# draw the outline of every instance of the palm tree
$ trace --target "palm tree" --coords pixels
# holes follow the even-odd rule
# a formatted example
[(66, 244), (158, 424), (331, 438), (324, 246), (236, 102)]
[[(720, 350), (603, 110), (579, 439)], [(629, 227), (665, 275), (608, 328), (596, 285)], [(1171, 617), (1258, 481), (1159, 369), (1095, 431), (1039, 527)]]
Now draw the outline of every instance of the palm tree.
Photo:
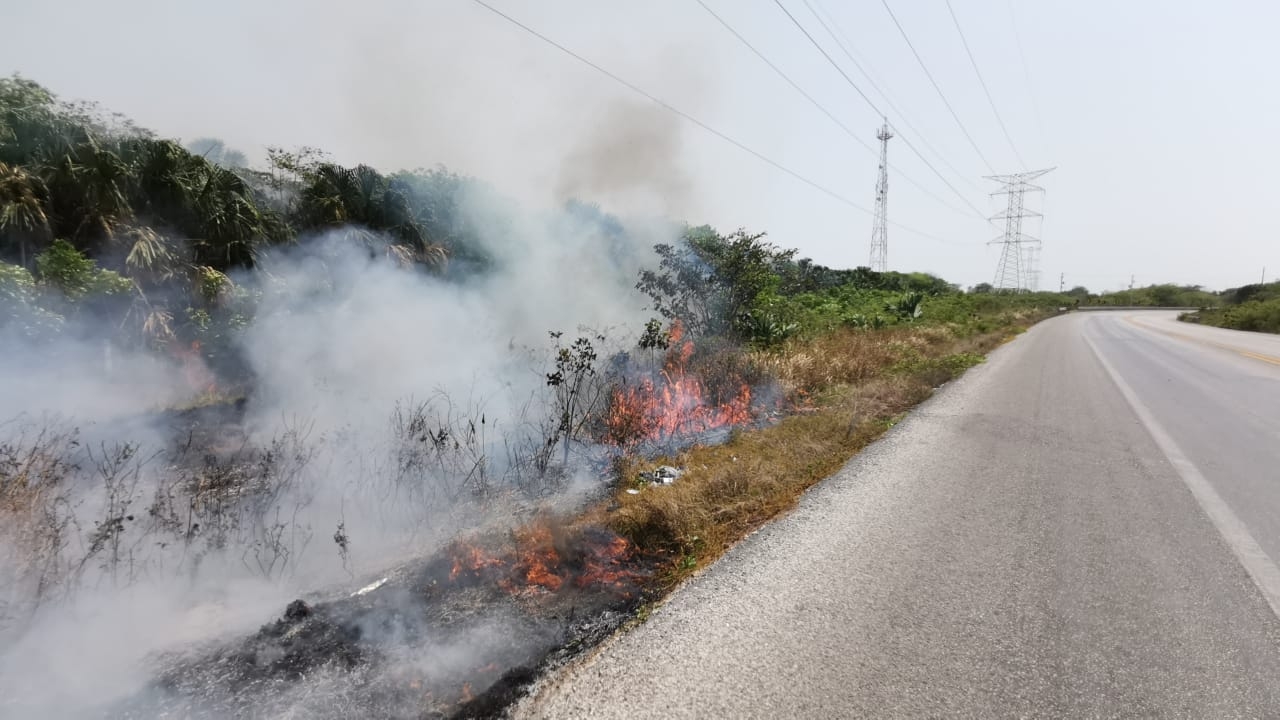
[(253, 265), (259, 245), (270, 236), (272, 229), (264, 214), (253, 201), (251, 192), (245, 182), (233, 172), (202, 160), (204, 164), (202, 183), (195, 189), (195, 214), (202, 229), (203, 244), (197, 242), (197, 262), (210, 266), (222, 271), (235, 267), (249, 267)]
[[(42, 182), (21, 168), (0, 162), (0, 238), (10, 238), (12, 244), (16, 244), (20, 263), (24, 267), (28, 267), (28, 260), (51, 236), (49, 219), (45, 209), (48, 195)], [(35, 247), (30, 246), (32, 240), (36, 243)]]
[(54, 227), (58, 236), (72, 239), (78, 248), (94, 254), (105, 243), (112, 239), (118, 226), (133, 217), (127, 191), (131, 179), (129, 166), (112, 150), (92, 139), (58, 158), (46, 172), (46, 183), (49, 189), (55, 218)]
[(410, 201), (410, 189), (399, 179), (389, 180), (369, 166), (361, 165), (351, 169), (328, 163), (322, 163), (316, 167), (301, 193), (297, 215), (303, 229), (344, 228), (345, 238), (371, 248), (388, 245), (378, 234), (384, 234), (393, 240), (385, 250), (388, 255), (402, 264), (421, 263), (436, 269), (443, 268), (448, 256), (444, 246), (429, 242)]
[(279, 216), (259, 205), (259, 196), (237, 172), (214, 164), (171, 141), (138, 138), (125, 143), (123, 153), (133, 167), (133, 203), (138, 212), (192, 239), (195, 251), (194, 264), (212, 266), (222, 272), (234, 267), (250, 267), (254, 262), (258, 246), (265, 242), (280, 242), (288, 237), (289, 231)]

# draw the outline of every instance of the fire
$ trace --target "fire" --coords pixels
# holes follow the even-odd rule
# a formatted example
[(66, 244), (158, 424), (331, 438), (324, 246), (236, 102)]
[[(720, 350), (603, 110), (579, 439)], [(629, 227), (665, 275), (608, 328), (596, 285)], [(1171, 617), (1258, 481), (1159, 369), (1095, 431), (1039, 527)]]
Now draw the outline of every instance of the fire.
[(705, 383), (687, 368), (694, 351), (693, 341), (684, 340), (681, 325), (674, 323), (670, 332), (671, 345), (661, 370), (652, 377), (643, 377), (631, 384), (616, 388), (612, 391), (605, 423), (607, 439), (618, 446), (644, 440), (664, 440), (749, 422), (752, 418), (752, 393), (749, 385), (743, 382), (732, 397), (716, 401), (709, 399)]
[(487, 568), (501, 567), (504, 563), (501, 559), (487, 555), (481, 548), (473, 545), (456, 545), (454, 549), (453, 563), (449, 578), (452, 582), (465, 572), (477, 576)]
[(585, 569), (576, 582), (581, 587), (599, 584), (604, 584), (616, 586), (635, 581), (638, 576), (625, 567), (624, 563), (630, 557), (630, 544), (622, 537), (615, 537), (610, 543), (590, 547), (585, 560)]
[(558, 544), (571, 546), (562, 552), (558, 547), (557, 534), (547, 521), (537, 521), (512, 533), (513, 544), (501, 551), (488, 551), (477, 545), (459, 542), (452, 546), (449, 582), (471, 582), (486, 578), (513, 595), (555, 593), (565, 588), (607, 588), (615, 592), (628, 592), (642, 576), (629, 568), (633, 550), (628, 541), (603, 528), (593, 527), (568, 532)]
[(564, 580), (556, 572), (561, 564), (561, 560), (555, 548), (550, 527), (544, 523), (536, 523), (517, 535), (520, 547), (517, 568), (523, 571), (524, 578), (528, 585), (540, 587), (553, 592), (559, 590)]

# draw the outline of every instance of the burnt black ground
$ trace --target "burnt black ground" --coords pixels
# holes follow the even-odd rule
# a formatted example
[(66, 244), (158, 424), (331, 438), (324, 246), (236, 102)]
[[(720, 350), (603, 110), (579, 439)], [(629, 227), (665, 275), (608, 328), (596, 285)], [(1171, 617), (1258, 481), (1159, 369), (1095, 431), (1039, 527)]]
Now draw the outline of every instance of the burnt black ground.
[[(390, 575), (384, 584), (365, 594), (312, 603), (297, 600), (253, 635), (158, 659), (156, 679), (146, 691), (106, 713), (113, 718), (223, 718), (301, 716), (316, 718), (378, 717), (385, 718), (495, 717), (517, 699), (541, 672), (608, 636), (631, 616), (642, 599), (637, 582), (645, 571), (644, 561), (632, 558), (617, 567), (631, 574), (617, 583), (580, 585), (583, 551), (574, 559), (574, 543), (606, 543), (615, 536), (599, 527), (564, 533), (563, 564), (556, 569), (566, 580), (555, 590), (523, 583), (523, 568), (513, 565), (453, 573), (456, 546)], [(490, 538), (485, 547), (500, 547)]]

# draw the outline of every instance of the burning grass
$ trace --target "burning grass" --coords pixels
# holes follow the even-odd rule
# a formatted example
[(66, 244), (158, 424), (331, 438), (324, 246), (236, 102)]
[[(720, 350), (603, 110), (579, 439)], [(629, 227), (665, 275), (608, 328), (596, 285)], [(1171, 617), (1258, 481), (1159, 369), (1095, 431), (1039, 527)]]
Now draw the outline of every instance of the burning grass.
[(602, 419), (601, 439), (631, 456), (650, 448), (668, 448), (713, 431), (752, 423), (761, 409), (757, 389), (765, 384), (767, 375), (736, 348), (706, 341), (699, 347), (685, 336), (681, 324), (673, 323), (665, 342), (666, 350), (660, 363), (636, 363), (620, 372), (610, 390)]
[(597, 510), (601, 520), (642, 550), (664, 558), (663, 570), (656, 576), (667, 588), (714, 559), (755, 528), (794, 506), (802, 492), (832, 473), (896, 423), (901, 414), (931, 395), (934, 389), (983, 359), (983, 355), (1039, 318), (1028, 316), (994, 331), (971, 334), (943, 327), (912, 327), (873, 331), (846, 329), (812, 340), (790, 343), (779, 351), (757, 353), (752, 361), (778, 379), (796, 412), (769, 426), (735, 430), (724, 444), (695, 446), (656, 461), (686, 467), (686, 473), (673, 485), (636, 488), (635, 477), (644, 464), (637, 460), (621, 463), (621, 481), (611, 510)]
[(637, 555), (629, 542), (606, 528), (542, 517), (508, 532), (492, 532), (454, 541), (437, 553), (347, 597), (309, 603), (300, 599), (290, 604), (281, 617), (246, 639), (169, 658), (166, 669), (148, 691), (112, 709), (111, 718), (176, 717), (213, 718), (241, 716), (251, 708), (253, 716), (358, 717), (493, 717), (535, 676), (535, 668), (557, 653), (597, 641), (620, 625), (641, 600), (641, 585), (651, 561)]
[[(490, 717), (502, 711), (546, 668), (607, 636), (650, 600), (792, 505), (807, 488), (831, 474), (914, 405), (1035, 318), (976, 333), (971, 326), (907, 326), (879, 330), (845, 329), (769, 351), (748, 352), (713, 340), (694, 343), (674, 331), (666, 345), (637, 359), (624, 354), (597, 375), (593, 348), (573, 345), (567, 357), (569, 370), (555, 387), (574, 389), (524, 455), (519, 445), (506, 475), (490, 477), (486, 418), (421, 406), (396, 408), (393, 474), (383, 479), (398, 502), (494, 503), (504, 497), (524, 518), (554, 484), (530, 482), (529, 477), (561, 477), (555, 448), (586, 447), (599, 452), (575, 468), (603, 476), (611, 455), (619, 483), (577, 519), (552, 521), (544, 514), (512, 529), (463, 537), (349, 596), (289, 605), (283, 617), (250, 636), (166, 659), (148, 692), (112, 710), (115, 717), (218, 717), (254, 715), (453, 717)], [(270, 521), (277, 495), (254, 488), (292, 487), (309, 461), (304, 432), (289, 434), (258, 453), (221, 452), (226, 439), (244, 440), (237, 432), (185, 431), (185, 448), (207, 450), (201, 463), (167, 460), (159, 470), (171, 481), (153, 503), (136, 492), (131, 466), (94, 465), (115, 502), (107, 507), (106, 541), (118, 541), (138, 513), (126, 514), (130, 503), (147, 507), (148, 527), (183, 548), (248, 543), (244, 561), (275, 580), (294, 564), (295, 544), (279, 542), (279, 532), (305, 526)], [(39, 435), (0, 450), (0, 519), (29, 546), (61, 548), (69, 541), (72, 521), (60, 515), (32, 528), (10, 522), (14, 516), (37, 517), (32, 508), (67, 508), (57, 495), (66, 467), (31, 460), (62, 457), (75, 436)], [(175, 424), (197, 428), (237, 427), (244, 403), (239, 403), (174, 412)], [(75, 585), (66, 565), (46, 564), (24, 568), (39, 590)], [(686, 471), (671, 485), (640, 485), (637, 475), (657, 463), (681, 466)], [(438, 477), (438, 494), (426, 496), (398, 483)], [(92, 557), (113, 573), (124, 553), (94, 550)], [(185, 507), (202, 514), (199, 534), (175, 512)], [(346, 552), (344, 524), (333, 539)]]
[[(313, 605), (298, 602), (246, 642), (175, 661), (154, 689), (164, 714), (232, 714), (250, 699), (316, 717), (339, 717), (376, 710), (387, 716), (488, 717), (500, 715), (542, 672), (606, 637), (641, 608), (767, 521), (792, 507), (799, 496), (892, 426), (902, 414), (1023, 327), (1019, 323), (994, 332), (968, 334), (937, 327), (902, 328), (885, 331), (843, 331), (768, 353), (717, 359), (695, 371), (692, 344), (677, 344), (655, 371), (639, 375), (640, 391), (612, 392), (604, 433), (617, 432), (609, 423), (629, 412), (645, 421), (629, 427), (617, 468), (621, 479), (614, 494), (574, 520), (558, 522), (542, 516), (511, 530), (457, 539), (431, 558), (349, 597)], [(733, 368), (722, 388), (742, 387), (747, 363), (780, 379), (782, 394), (799, 411), (762, 426), (749, 405), (736, 415), (733, 403), (715, 402), (705, 370), (717, 363)], [(638, 453), (639, 443), (732, 426), (727, 442), (698, 444), (656, 459)], [(687, 470), (672, 485), (635, 487), (638, 471), (656, 462), (682, 466)], [(466, 665), (424, 662), (422, 657), (454, 655), (465, 644)], [(679, 396), (695, 390), (702, 409)], [(157, 710), (152, 704), (136, 716)]]

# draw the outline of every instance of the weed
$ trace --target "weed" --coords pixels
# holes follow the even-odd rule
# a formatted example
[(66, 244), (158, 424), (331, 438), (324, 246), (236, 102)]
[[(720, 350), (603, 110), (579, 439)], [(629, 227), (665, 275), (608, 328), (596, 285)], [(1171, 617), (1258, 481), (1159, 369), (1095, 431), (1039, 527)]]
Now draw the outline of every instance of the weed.
[[(964, 334), (945, 327), (898, 327), (877, 331), (843, 328), (812, 340), (794, 340), (773, 351), (753, 353), (753, 362), (776, 376), (790, 397), (802, 399), (807, 412), (789, 415), (772, 426), (736, 430), (725, 445), (695, 447), (657, 461), (687, 468), (677, 483), (636, 494), (618, 493), (604, 521), (646, 553), (669, 558), (661, 583), (672, 586), (715, 558), (754, 529), (793, 506), (806, 489), (835, 472), (858, 451), (904, 419), (906, 411), (932, 394), (933, 388), (985, 360), (983, 354), (1006, 340), (1012, 327), (1001, 324), (995, 331)], [(634, 473), (635, 466), (621, 462), (622, 471)]]

